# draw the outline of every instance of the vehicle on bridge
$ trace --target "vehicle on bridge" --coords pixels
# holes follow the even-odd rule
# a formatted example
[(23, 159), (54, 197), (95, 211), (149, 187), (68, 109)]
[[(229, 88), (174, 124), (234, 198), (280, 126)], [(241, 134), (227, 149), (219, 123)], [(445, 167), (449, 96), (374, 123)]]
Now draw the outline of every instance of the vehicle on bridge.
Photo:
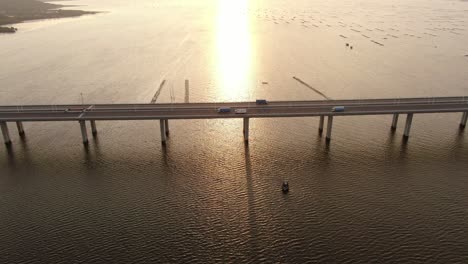
[(343, 106), (335, 106), (332, 108), (332, 112), (343, 112), (345, 111), (345, 107)]
[(240, 109), (235, 109), (235, 113), (238, 114), (246, 114), (247, 113), (247, 109), (243, 108), (238, 108)]
[(231, 112), (231, 108), (229, 107), (222, 107), (217, 109), (218, 113), (227, 113)]
[(257, 105), (264, 105), (268, 104), (267, 100), (263, 99), (257, 99), (256, 102)]

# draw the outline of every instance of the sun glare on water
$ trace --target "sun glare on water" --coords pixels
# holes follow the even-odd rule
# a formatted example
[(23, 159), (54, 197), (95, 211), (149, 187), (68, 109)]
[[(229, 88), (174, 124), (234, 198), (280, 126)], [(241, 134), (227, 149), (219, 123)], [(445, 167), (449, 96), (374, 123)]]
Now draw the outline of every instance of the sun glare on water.
[(252, 48), (249, 26), (249, 17), (245, 14), (248, 7), (248, 0), (219, 0), (218, 5), (218, 14), (216, 23), (216, 69), (218, 81), (218, 98), (227, 101), (237, 101), (249, 99), (249, 86), (252, 84), (250, 76), (251, 72)]

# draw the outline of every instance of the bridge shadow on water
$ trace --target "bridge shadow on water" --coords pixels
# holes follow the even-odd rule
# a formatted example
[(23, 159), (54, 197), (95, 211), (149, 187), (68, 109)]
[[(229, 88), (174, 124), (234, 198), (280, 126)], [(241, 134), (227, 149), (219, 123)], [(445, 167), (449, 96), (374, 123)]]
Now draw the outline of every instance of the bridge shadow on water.
[[(465, 130), (459, 129), (455, 132), (445, 137), (440, 138), (440, 141), (433, 141), (433, 138), (428, 139), (420, 138), (415, 138), (419, 135), (414, 135), (407, 138), (403, 136), (400, 137), (396, 131), (390, 131), (384, 145), (384, 156), (388, 162), (394, 162), (394, 161), (406, 163), (413, 159), (424, 160), (431, 160), (438, 161), (443, 157), (451, 157), (455, 158), (461, 155), (467, 155), (463, 152), (466, 150)], [(426, 147), (427, 143), (430, 145)], [(423, 142), (429, 140), (429, 142)]]
[(15, 167), (16, 164), (15, 155), (13, 144), (5, 144), (6, 151), (7, 163), (9, 167)]
[(41, 156), (35, 157), (29, 146), (26, 136), (24, 136), (17, 143), (16, 141), (8, 145), (5, 145), (5, 154), (3, 158), (0, 162), (0, 175), (8, 178), (13, 185), (20, 184), (25, 181), (37, 175), (37, 171), (40, 170), (40, 162)]
[(453, 139), (448, 147), (449, 151), (450, 151), (449, 155), (454, 158), (458, 157), (459, 155), (463, 155), (465, 150), (466, 150), (466, 145), (467, 143), (465, 139), (467, 131), (463, 128), (460, 128), (453, 137)]
[(314, 147), (311, 149), (316, 153), (312, 153), (312, 155), (319, 163), (323, 165), (325, 170), (328, 169), (328, 168), (331, 163), (331, 155), (333, 142), (331, 141), (326, 141), (323, 136), (319, 133), (319, 134), (320, 135), (315, 138)]
[(384, 145), (385, 145), (384, 152), (385, 157), (389, 159), (390, 160), (395, 160), (402, 161), (406, 159), (407, 158), (407, 154), (409, 142), (409, 138), (402, 136), (401, 137), (397, 136), (397, 134), (396, 130), (392, 129), (391, 129), (389, 133), (386, 141)]
[[(254, 256), (260, 252), (261, 252), (261, 245), (259, 245), (257, 238), (261, 235), (258, 229), (257, 216), (255, 209), (256, 207), (255, 202), (255, 198), (253, 186), (253, 176), (251, 159), (250, 153), (250, 149), (248, 144), (244, 144), (244, 152), (245, 168), (246, 186), (247, 192), (248, 214), (248, 221), (250, 230), (249, 245), (250, 252), (249, 256)], [(256, 257), (259, 258), (259, 256)], [(263, 256), (260, 257), (263, 258)]]
[(19, 161), (26, 164), (31, 164), (32, 159), (31, 161), (30, 151), (27, 138), (25, 134), (22, 134), (19, 138), (19, 144), (14, 145), (16, 144), (15, 143), (5, 144), (6, 151), (6, 155), (8, 160), (8, 162), (11, 167), (15, 167), (17, 162)]
[(87, 171), (87, 175), (93, 174), (95, 169), (97, 160), (101, 158), (102, 157), (101, 148), (99, 140), (99, 135), (97, 134), (90, 138), (88, 143), (87, 144), (83, 144), (83, 152), (84, 156), (83, 159), (84, 165)]
[(170, 157), (171, 153), (170, 146), (169, 147), (167, 143), (165, 144), (161, 144), (161, 149), (162, 153), (161, 157), (164, 165), (166, 166), (164, 167), (169, 167), (170, 165), (171, 160)]

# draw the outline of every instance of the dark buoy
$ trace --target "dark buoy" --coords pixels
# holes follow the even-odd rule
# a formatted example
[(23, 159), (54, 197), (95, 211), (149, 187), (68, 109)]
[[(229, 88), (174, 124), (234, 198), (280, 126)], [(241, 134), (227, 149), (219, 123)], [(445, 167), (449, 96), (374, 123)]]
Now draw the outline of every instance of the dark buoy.
[(282, 188), (282, 192), (284, 193), (288, 193), (289, 191), (289, 185), (287, 181), (285, 181), (284, 183), (283, 181)]

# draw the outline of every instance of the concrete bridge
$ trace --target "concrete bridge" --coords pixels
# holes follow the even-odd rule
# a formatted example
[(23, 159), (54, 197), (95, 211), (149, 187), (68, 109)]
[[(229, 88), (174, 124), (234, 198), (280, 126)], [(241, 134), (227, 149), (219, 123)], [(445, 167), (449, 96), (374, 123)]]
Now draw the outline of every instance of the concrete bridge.
[[(400, 113), (406, 115), (406, 121), (404, 131), (404, 137), (408, 139), (414, 114), (458, 112), (462, 114), (460, 125), (462, 129), (466, 126), (468, 114), (468, 97), (434, 97), (430, 98), (401, 98), (379, 99), (345, 100), (290, 101), (272, 101), (265, 104), (257, 104), (255, 102), (194, 103), (150, 104), (93, 104), (71, 105), (20, 105), (0, 106), (0, 124), (5, 144), (11, 144), (8, 123), (16, 123), (19, 134), (24, 136), (23, 122), (33, 122), (72, 121), (79, 122), (82, 134), (83, 143), (87, 145), (88, 141), (86, 122), (89, 121), (93, 135), (97, 133), (96, 121), (107, 120), (160, 120), (161, 141), (164, 145), (169, 132), (169, 119), (204, 119), (227, 118), (242, 118), (244, 126), (243, 131), (245, 143), (249, 140), (249, 119), (254, 118), (291, 117), (308, 117), (315, 116), (319, 117), (319, 134), (324, 130), (324, 121), (327, 116), (326, 140), (330, 141), (332, 133), (333, 118), (337, 116), (374, 115), (393, 115), (391, 129), (396, 129)], [(334, 106), (344, 106), (345, 111), (339, 112), (331, 111)], [(232, 111), (220, 114), (217, 109), (229, 107)], [(235, 109), (246, 109), (245, 113), (237, 113)]]

